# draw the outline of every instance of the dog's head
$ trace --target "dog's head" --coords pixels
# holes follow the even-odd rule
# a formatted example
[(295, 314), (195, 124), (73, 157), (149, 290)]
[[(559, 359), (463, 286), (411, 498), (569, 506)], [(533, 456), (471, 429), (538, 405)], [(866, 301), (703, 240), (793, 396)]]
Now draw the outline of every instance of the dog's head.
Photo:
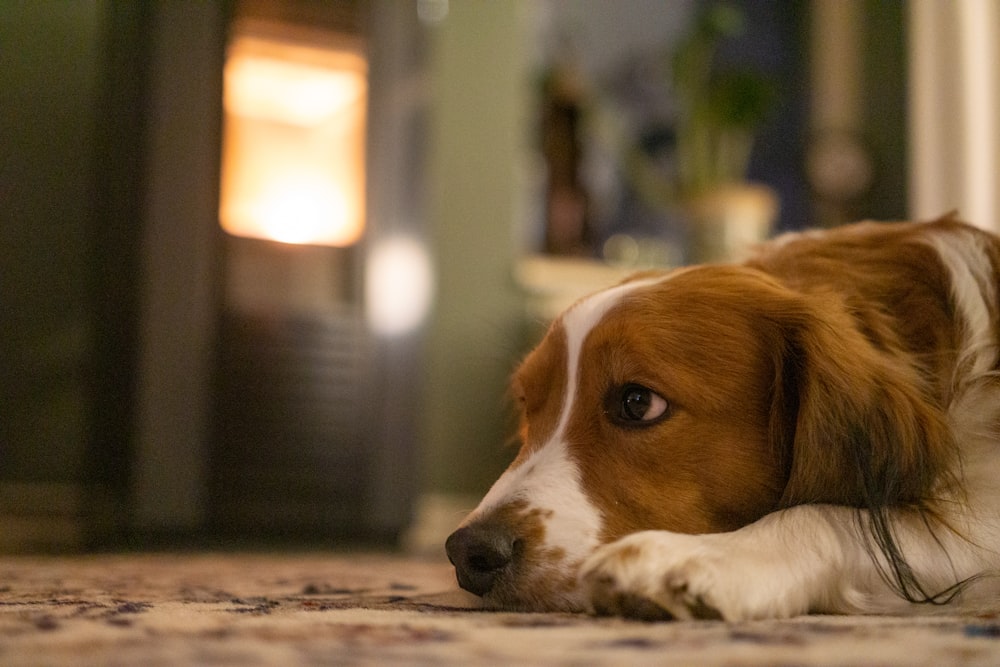
[[(920, 419), (911, 388), (891, 397), (895, 384), (919, 380), (895, 377), (896, 368), (860, 334), (841, 303), (793, 293), (760, 271), (742, 267), (714, 266), (643, 275), (580, 301), (555, 321), (539, 346), (523, 362), (513, 378), (512, 391), (521, 408), (521, 448), (515, 460), (446, 544), (461, 586), (501, 609), (584, 609), (577, 581), (578, 566), (595, 547), (638, 530), (658, 529), (690, 533), (720, 532), (741, 527), (784, 505), (818, 501), (858, 504), (867, 481), (835, 472), (857, 454), (859, 436), (885, 474), (898, 474), (894, 453), (879, 448), (922, 447), (897, 433)], [(914, 479), (899, 495), (915, 492), (922, 479)], [(867, 433), (880, 434), (887, 442), (868, 442)], [(890, 425), (898, 417), (906, 427)]]

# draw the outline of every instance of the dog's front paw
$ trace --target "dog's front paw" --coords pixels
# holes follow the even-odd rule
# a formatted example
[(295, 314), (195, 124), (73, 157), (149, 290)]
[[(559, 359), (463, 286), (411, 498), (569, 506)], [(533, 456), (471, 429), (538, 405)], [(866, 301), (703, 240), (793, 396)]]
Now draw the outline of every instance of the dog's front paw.
[(767, 574), (772, 566), (727, 544), (727, 535), (688, 535), (657, 531), (649, 531), (634, 534), (600, 548), (582, 565), (581, 583), (595, 614), (616, 615), (645, 620), (678, 619), (711, 619), (742, 620), (754, 618), (781, 617), (804, 612), (787, 594), (786, 587)]
[(581, 574), (582, 584), (589, 597), (594, 612), (601, 615), (617, 615), (645, 620), (723, 618), (712, 592), (712, 567), (708, 567), (707, 556), (695, 536), (650, 531), (632, 535), (598, 549), (583, 565)]

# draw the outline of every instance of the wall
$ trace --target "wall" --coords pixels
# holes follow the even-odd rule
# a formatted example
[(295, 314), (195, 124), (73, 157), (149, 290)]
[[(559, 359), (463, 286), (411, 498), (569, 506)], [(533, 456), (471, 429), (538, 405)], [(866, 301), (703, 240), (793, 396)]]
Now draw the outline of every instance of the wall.
[(4, 314), (0, 324), (0, 549), (61, 548), (102, 540), (129, 527), (189, 528), (200, 521), (206, 408), (209, 396), (212, 290), (211, 268), (215, 229), (216, 128), (220, 99), (222, 16), (220, 3), (37, 2), (17, 3), (0, 11), (0, 58), (4, 63), (0, 135), (5, 139), (0, 185), (4, 219), (0, 225), (0, 288)]
[[(88, 394), (96, 326), (89, 306), (95, 275), (91, 259), (94, 219), (91, 203), (95, 177), (97, 104), (100, 98), (101, 7), (99, 3), (38, 3), (13, 3), (0, 11), (0, 136), (4, 145), (0, 162), (0, 316), (0, 548), (35, 542), (62, 544), (80, 539), (73, 519), (79, 508), (77, 489), (82, 480), (92, 405)], [(24, 512), (39, 510), (23, 506), (26, 496), (50, 505), (51, 516), (24, 516)]]
[[(0, 20), (0, 58), (4, 63), (3, 109), (0, 125), (5, 150), (0, 182), (3, 209), (0, 238), (3, 295), (2, 340), (3, 371), (12, 375), (2, 383), (4, 433), (0, 453), (0, 477), (29, 474), (44, 478), (67, 478), (80, 467), (83, 439), (85, 372), (83, 357), (92, 336), (87, 303), (90, 280), (87, 263), (93, 224), (90, 203), (95, 152), (94, 131), (98, 96), (98, 53), (101, 26), (95, 6), (83, 3), (53, 7), (32, 3), (19, 3), (5, 9)], [(12, 442), (26, 442), (24, 449), (45, 454), (32, 456), (28, 469)], [(47, 397), (46, 402), (30, 400), (39, 393)]]
[(503, 445), (515, 431), (505, 400), (506, 380), (521, 352), (522, 304), (511, 278), (523, 186), (519, 171), (530, 136), (527, 113), (530, 80), (525, 45), (527, 41), (524, 3), (477, 0), (451, 3), (446, 17), (430, 29), (429, 83), (430, 87), (429, 186), (427, 213), (430, 238), (437, 268), (437, 300), (426, 349), (425, 486), (435, 492), (481, 494), (512, 457), (513, 450)]

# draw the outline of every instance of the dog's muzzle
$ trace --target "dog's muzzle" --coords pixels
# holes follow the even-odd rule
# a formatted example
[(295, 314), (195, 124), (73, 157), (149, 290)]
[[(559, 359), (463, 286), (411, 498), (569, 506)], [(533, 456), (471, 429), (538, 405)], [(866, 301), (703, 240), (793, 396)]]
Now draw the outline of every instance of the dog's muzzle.
[(461, 588), (480, 596), (485, 596), (493, 590), (498, 580), (513, 568), (519, 551), (520, 542), (509, 528), (499, 524), (488, 522), (477, 522), (458, 529), (447, 538), (445, 546), (447, 554), (456, 571), (457, 579)]

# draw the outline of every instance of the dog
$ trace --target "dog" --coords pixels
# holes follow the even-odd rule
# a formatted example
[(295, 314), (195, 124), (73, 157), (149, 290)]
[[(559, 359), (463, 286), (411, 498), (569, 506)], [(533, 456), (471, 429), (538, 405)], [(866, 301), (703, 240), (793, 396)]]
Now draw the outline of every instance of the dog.
[(667, 272), (645, 272), (578, 302), (554, 321), (542, 341), (521, 363), (511, 382), (520, 411), (520, 449), (509, 467), (444, 545), (461, 587), (482, 597), (486, 607), (505, 610), (586, 612), (642, 619), (766, 619), (814, 613), (915, 613), (924, 608), (967, 609), (1000, 568), (1000, 239), (948, 216), (931, 222), (856, 223), (835, 229), (787, 234), (765, 244), (746, 263), (691, 266)]

